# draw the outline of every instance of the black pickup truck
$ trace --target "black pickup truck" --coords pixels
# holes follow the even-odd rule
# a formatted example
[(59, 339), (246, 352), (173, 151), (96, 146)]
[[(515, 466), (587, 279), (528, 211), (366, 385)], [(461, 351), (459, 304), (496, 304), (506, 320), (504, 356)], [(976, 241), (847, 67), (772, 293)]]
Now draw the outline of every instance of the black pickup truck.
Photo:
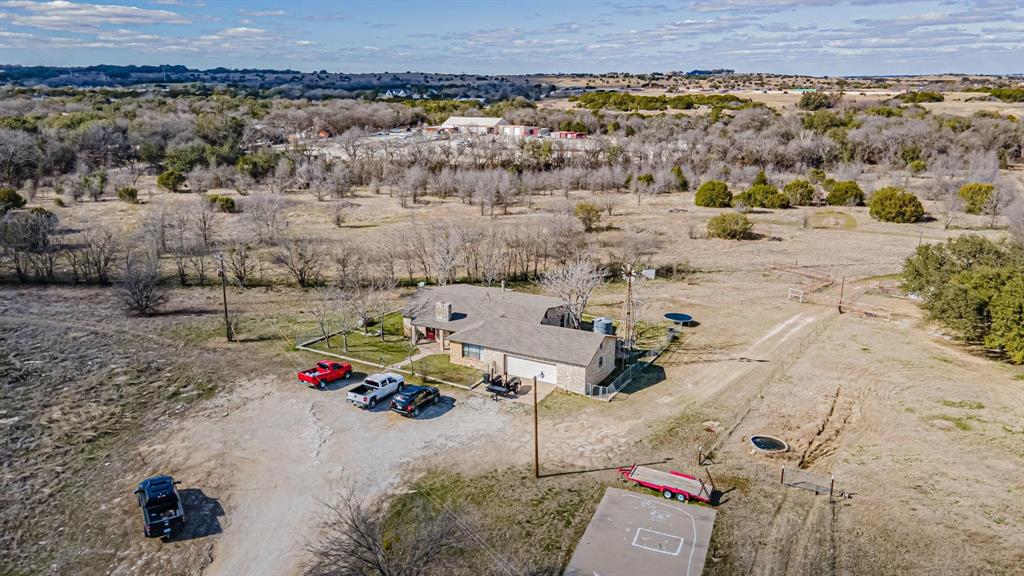
[(163, 475), (148, 478), (142, 481), (134, 492), (137, 497), (139, 506), (142, 510), (144, 522), (144, 534), (148, 537), (169, 537), (176, 531), (184, 527), (185, 520), (183, 507), (175, 486), (178, 482), (174, 481), (172, 477)]

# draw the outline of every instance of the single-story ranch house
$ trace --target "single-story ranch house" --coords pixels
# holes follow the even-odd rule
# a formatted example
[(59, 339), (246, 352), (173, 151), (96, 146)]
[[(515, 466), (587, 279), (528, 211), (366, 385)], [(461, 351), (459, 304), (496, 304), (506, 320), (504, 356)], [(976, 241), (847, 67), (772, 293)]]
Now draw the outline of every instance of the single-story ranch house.
[(587, 394), (593, 385), (599, 384), (615, 369), (615, 336), (567, 327), (568, 315), (560, 300), (545, 296), (516, 292), (510, 290), (461, 284), (419, 288), (403, 310), (405, 335), (416, 340), (423, 338), (438, 342), (442, 349), (450, 351), (450, 362), (491, 372), (546, 382), (576, 393)]

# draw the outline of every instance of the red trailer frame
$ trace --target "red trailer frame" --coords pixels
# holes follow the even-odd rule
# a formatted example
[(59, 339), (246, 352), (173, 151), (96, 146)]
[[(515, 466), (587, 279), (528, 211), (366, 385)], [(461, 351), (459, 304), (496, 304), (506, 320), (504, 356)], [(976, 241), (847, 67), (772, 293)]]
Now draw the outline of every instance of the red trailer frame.
[(710, 503), (715, 486), (709, 474), (709, 482), (705, 482), (693, 476), (676, 471), (666, 472), (634, 464), (630, 467), (617, 468), (623, 480), (658, 491), (667, 499), (674, 498), (683, 502), (690, 500)]

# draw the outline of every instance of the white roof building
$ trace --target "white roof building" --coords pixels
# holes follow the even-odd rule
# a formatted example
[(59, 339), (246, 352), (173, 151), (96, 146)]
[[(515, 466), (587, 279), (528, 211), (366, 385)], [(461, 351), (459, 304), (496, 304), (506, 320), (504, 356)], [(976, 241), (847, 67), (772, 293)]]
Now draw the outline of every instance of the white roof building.
[(452, 116), (447, 119), (439, 128), (452, 130), (460, 132), (479, 133), (491, 133), (495, 132), (498, 126), (508, 125), (508, 122), (499, 117), (472, 117)]

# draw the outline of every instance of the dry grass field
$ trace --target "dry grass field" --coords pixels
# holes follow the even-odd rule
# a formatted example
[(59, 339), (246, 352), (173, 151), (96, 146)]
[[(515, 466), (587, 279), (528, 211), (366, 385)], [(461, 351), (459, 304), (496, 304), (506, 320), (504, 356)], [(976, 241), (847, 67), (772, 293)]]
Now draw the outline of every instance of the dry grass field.
[[(1014, 574), (1024, 562), (1024, 371), (973, 355), (934, 331), (911, 301), (866, 293), (870, 279), (893, 277), (916, 246), (971, 231), (998, 238), (1006, 234), (984, 217), (963, 216), (948, 230), (939, 219), (910, 225), (877, 223), (864, 208), (812, 208), (753, 212), (755, 241), (705, 239), (704, 225), (719, 210), (695, 207), (692, 192), (649, 197), (617, 196), (616, 207), (589, 238), (603, 257), (629, 235), (646, 234), (661, 242), (654, 264), (687, 264), (688, 274), (645, 282), (646, 318), (657, 322), (666, 311), (686, 311), (699, 321), (639, 380), (609, 403), (556, 392), (542, 402), (541, 418), (543, 478), (535, 483), (521, 473), (532, 459), (530, 411), (519, 403), (497, 403), (473, 392), (445, 389), (446, 407), (425, 421), (409, 421), (390, 413), (361, 412), (345, 403), (343, 388), (318, 392), (296, 385), (293, 373), (317, 358), (291, 348), (290, 338), (314, 331), (307, 292), (278, 283), (251, 289), (229, 288), (232, 311), (241, 316), (241, 344), (223, 342), (219, 286), (175, 288), (163, 313), (143, 318), (125, 314), (112, 290), (66, 286), (1, 288), (0, 375), (12, 387), (0, 406), (5, 448), (15, 458), (5, 472), (2, 520), (14, 565), (0, 574), (189, 574), (300, 573), (305, 561), (304, 546), (318, 536), (322, 507), (349, 483), (372, 495), (394, 494), (424, 474), (436, 485), (439, 469), (468, 480), (453, 495), (493, 488), (508, 473), (518, 499), (579, 513), (546, 517), (533, 530), (566, 535), (552, 545), (555, 568), (587, 522), (602, 486), (616, 481), (611, 467), (645, 462), (696, 473), (698, 449), (712, 450), (710, 471), (722, 492), (707, 574)], [(431, 198), (409, 210), (387, 195), (356, 189), (341, 229), (333, 224), (330, 211), (307, 195), (289, 195), (286, 232), (322, 237), (332, 244), (370, 243), (413, 226), (440, 224), (523, 226), (550, 218), (592, 194), (540, 196), (493, 219), (456, 199)], [(199, 517), (184, 537), (166, 544), (143, 539), (130, 490), (140, 478), (159, 471), (182, 479)], [(138, 206), (110, 200), (56, 208), (45, 193), (36, 198), (71, 228), (96, 225), (130, 231), (153, 203), (191, 203), (191, 195), (159, 193), (148, 182)], [(804, 277), (765, 268), (768, 263), (831, 273), (838, 282), (801, 303), (786, 299), (788, 288), (802, 286)], [(782, 466), (817, 479), (835, 476), (838, 489), (851, 496), (835, 500), (778, 483)], [(836, 313), (841, 282), (847, 300), (891, 310), (891, 322)], [(620, 283), (603, 287), (591, 301), (591, 312), (617, 316), (625, 296)], [(774, 457), (751, 452), (748, 437), (761, 432), (788, 441), (791, 451)], [(242, 215), (223, 215), (222, 237), (242, 234)], [(500, 554), (517, 555), (516, 541), (491, 541)], [(582, 491), (561, 499), (542, 495), (570, 489), (576, 483)]]

